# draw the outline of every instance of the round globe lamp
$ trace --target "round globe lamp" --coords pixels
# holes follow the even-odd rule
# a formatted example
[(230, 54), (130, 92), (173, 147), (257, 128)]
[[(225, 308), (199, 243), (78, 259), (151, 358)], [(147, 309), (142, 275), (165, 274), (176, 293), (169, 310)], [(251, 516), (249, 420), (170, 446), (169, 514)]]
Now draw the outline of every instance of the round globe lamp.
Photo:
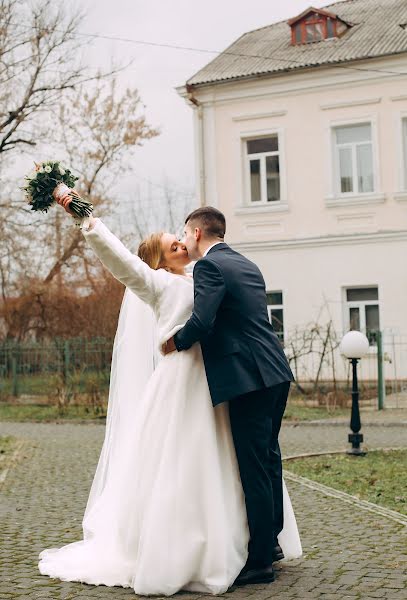
[(360, 448), (363, 441), (363, 434), (360, 432), (361, 428), (361, 424), (359, 404), (359, 396), (357, 370), (357, 365), (360, 359), (368, 353), (369, 349), (369, 342), (367, 336), (358, 331), (351, 331), (344, 335), (340, 345), (340, 351), (350, 362), (352, 366), (352, 403), (350, 425), (352, 432), (348, 436), (348, 440), (352, 448), (348, 450), (348, 454), (356, 456), (363, 456), (367, 453)]
[(341, 353), (348, 359), (360, 359), (369, 352), (369, 342), (367, 337), (362, 333), (358, 331), (351, 331), (346, 333), (342, 339), (340, 346)]

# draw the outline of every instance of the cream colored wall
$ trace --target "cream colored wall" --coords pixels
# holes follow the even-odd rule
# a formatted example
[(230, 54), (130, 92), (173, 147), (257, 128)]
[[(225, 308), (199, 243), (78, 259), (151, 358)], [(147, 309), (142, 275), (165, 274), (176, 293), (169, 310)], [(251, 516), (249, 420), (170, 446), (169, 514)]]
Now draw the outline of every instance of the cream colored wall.
[[(407, 116), (407, 77), (385, 74), (400, 71), (406, 74), (407, 58), (402, 56), (363, 62), (348, 68), (313, 70), (274, 77), (202, 88), (194, 92), (194, 96), (202, 103), (204, 131), (202, 148), (197, 150), (197, 164), (200, 153), (204, 155), (205, 203), (220, 205), (228, 216), (231, 237), (237, 241), (246, 238), (265, 239), (272, 233), (282, 239), (294, 236), (357, 231), (374, 231), (383, 227), (391, 228), (407, 215), (407, 194), (396, 200), (393, 193), (400, 192), (400, 127), (401, 115)], [(330, 137), (330, 126), (339, 122), (351, 122), (356, 119), (372, 121), (376, 136), (378, 191), (383, 197), (367, 204), (350, 202), (345, 206), (328, 208), (326, 200), (330, 193), (332, 159)], [(286, 169), (288, 213), (279, 212), (276, 205), (248, 211), (248, 215), (235, 214), (237, 208), (242, 202), (242, 151), (240, 137), (245, 134), (261, 135), (274, 129), (281, 132), (284, 143), (282, 167)], [(263, 225), (256, 230), (256, 224), (259, 220)], [(250, 225), (250, 232), (246, 231), (247, 221)], [(194, 111), (198, 122), (198, 111)]]
[(286, 323), (299, 328), (307, 328), (310, 323), (318, 321), (322, 324), (332, 318), (336, 331), (341, 332), (344, 324), (343, 313), (343, 289), (347, 287), (379, 285), (380, 314), (383, 327), (402, 333), (401, 322), (406, 323), (407, 303), (407, 277), (405, 262), (399, 259), (406, 256), (407, 240), (402, 241), (348, 245), (335, 245), (316, 247), (298, 247), (263, 250), (263, 249), (244, 251), (245, 255), (258, 265), (264, 275), (267, 290), (283, 290)]
[[(216, 134), (216, 184), (218, 204), (227, 215), (230, 241), (263, 240), (272, 235), (274, 239), (337, 234), (399, 228), (401, 223), (406, 224), (407, 202), (394, 199), (393, 194), (399, 191), (400, 113), (407, 110), (407, 95), (404, 100), (392, 101), (400, 92), (399, 82), (383, 82), (346, 89), (318, 90), (284, 97), (237, 101), (232, 104), (215, 106)], [(379, 187), (375, 190), (384, 194), (383, 202), (367, 204), (352, 204), (352, 199), (346, 199), (350, 206), (327, 206), (326, 200), (332, 193), (332, 165), (331, 126), (336, 123), (359, 120), (372, 121), (378, 143), (374, 143), (378, 166), (375, 170)], [(236, 210), (248, 196), (242, 197), (244, 179), (241, 136), (256, 135), (279, 130), (283, 141), (283, 154), (280, 161), (285, 174), (288, 212), (263, 211), (237, 215)], [(321, 106), (344, 102), (365, 101), (379, 99), (376, 103), (323, 110)], [(232, 119), (247, 114), (278, 112), (287, 111), (284, 116), (261, 117), (245, 121)]]
[[(390, 379), (407, 377), (407, 271), (406, 266), (407, 238), (403, 241), (383, 241), (379, 243), (363, 243), (348, 245), (335, 245), (298, 247), (271, 249), (245, 250), (244, 254), (259, 266), (265, 278), (267, 290), (283, 291), (284, 319), (287, 341), (293, 334), (293, 330), (308, 331), (312, 325), (318, 324), (324, 326), (332, 319), (334, 328), (340, 339), (345, 330), (345, 313), (344, 290), (348, 287), (377, 285), (379, 290), (379, 306), (381, 327), (384, 335), (384, 350), (392, 361), (385, 364), (386, 377)], [(373, 349), (363, 362), (362, 376), (366, 379), (374, 379), (377, 375), (377, 351)], [(338, 363), (338, 378), (345, 377), (344, 364)]]
[[(348, 286), (379, 285), (381, 327), (386, 331), (385, 348), (390, 355), (393, 332), (403, 342), (393, 363), (386, 363), (387, 377), (407, 377), (407, 189), (402, 193), (401, 174), (401, 116), (407, 116), (407, 77), (378, 74), (375, 70), (407, 72), (407, 56), (399, 56), (359, 64), (362, 70), (326, 69), (203, 88), (194, 93), (203, 106), (203, 145), (197, 150), (204, 155), (204, 202), (220, 207), (228, 219), (227, 242), (257, 263), (264, 274), (268, 290), (283, 290), (285, 328), (288, 334), (295, 328), (305, 328), (317, 320), (322, 325), (332, 318), (336, 331), (342, 332), (345, 326), (343, 289)], [(342, 201), (333, 207), (331, 126), (356, 120), (372, 122), (374, 148), (377, 160), (375, 193)], [(280, 132), (282, 180), (286, 185), (286, 195), (281, 206), (272, 203), (266, 207), (244, 208), (243, 183), (242, 136), (260, 136), (272, 131)], [(373, 351), (364, 363), (364, 378), (376, 377), (376, 355)], [(363, 71), (367, 65), (372, 71)]]

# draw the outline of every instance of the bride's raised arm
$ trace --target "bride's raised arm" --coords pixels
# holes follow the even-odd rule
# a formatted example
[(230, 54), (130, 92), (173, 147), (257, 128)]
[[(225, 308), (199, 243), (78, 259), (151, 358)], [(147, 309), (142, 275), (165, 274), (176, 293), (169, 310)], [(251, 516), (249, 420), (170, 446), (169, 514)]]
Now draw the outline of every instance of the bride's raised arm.
[(104, 224), (100, 219), (91, 217), (88, 229), (84, 228), (82, 230), (87, 241), (103, 264), (112, 274), (117, 279), (149, 305), (154, 305), (160, 293), (164, 288), (168, 281), (169, 275), (164, 269), (153, 270), (137, 256), (127, 249), (123, 244)]

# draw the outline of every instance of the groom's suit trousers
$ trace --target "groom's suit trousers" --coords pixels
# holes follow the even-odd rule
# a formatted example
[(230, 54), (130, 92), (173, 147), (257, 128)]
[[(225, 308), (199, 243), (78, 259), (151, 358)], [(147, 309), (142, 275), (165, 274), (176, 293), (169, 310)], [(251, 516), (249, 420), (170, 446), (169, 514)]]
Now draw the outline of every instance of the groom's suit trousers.
[(231, 426), (245, 499), (250, 535), (248, 564), (253, 567), (269, 566), (273, 559), (273, 549), (277, 541), (277, 536), (283, 528), (283, 499), (281, 454), (278, 439), (283, 415), (286, 406), (290, 383), (286, 382), (272, 387), (249, 393), (230, 400), (229, 407)]

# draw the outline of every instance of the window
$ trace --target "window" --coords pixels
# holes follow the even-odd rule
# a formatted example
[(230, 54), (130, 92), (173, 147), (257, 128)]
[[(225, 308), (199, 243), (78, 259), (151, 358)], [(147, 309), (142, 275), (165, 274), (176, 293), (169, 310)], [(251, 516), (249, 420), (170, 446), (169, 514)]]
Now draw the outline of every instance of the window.
[(250, 188), (250, 203), (266, 203), (280, 200), (280, 169), (279, 146), (278, 134), (269, 137), (254, 139), (246, 141), (247, 163), (247, 169), (249, 174)]
[(272, 291), (267, 293), (267, 308), (269, 316), (269, 319), (274, 329), (282, 344), (284, 344), (284, 326), (283, 303), (283, 295), (282, 291)]
[(379, 304), (378, 287), (362, 287), (358, 288), (346, 288), (347, 317), (350, 330), (356, 330), (364, 332), (368, 338), (370, 345), (376, 345), (376, 332), (380, 329)]
[(337, 193), (344, 194), (351, 193), (356, 194), (374, 192), (373, 155), (372, 132), (371, 124), (358, 124), (334, 128), (334, 135), (335, 150), (336, 158), (337, 184)]
[(407, 118), (403, 118), (402, 123), (402, 128), (403, 150), (403, 184), (404, 190), (407, 190)]
[(320, 41), (328, 37), (326, 27), (326, 21), (324, 17), (322, 17), (316, 13), (310, 13), (310, 15), (295, 25), (293, 29), (292, 42), (294, 44), (308, 43)]
[(319, 41), (325, 38), (325, 19), (321, 18), (317, 13), (313, 13), (305, 19), (305, 42), (312, 42)]
[(308, 10), (297, 17), (288, 21), (291, 28), (292, 44), (294, 45), (318, 42), (323, 40), (341, 36), (348, 29), (349, 25), (334, 14), (323, 10), (317, 11), (310, 11)]

